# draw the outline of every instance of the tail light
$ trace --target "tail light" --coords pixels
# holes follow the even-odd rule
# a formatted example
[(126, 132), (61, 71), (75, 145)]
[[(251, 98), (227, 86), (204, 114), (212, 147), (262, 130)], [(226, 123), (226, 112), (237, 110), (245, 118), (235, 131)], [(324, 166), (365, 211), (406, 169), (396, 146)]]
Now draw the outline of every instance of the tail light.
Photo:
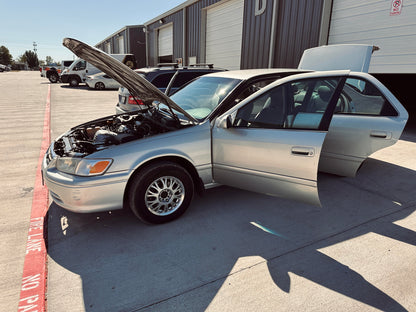
[(143, 101), (140, 99), (131, 95), (128, 98), (128, 104), (137, 105), (144, 105)]

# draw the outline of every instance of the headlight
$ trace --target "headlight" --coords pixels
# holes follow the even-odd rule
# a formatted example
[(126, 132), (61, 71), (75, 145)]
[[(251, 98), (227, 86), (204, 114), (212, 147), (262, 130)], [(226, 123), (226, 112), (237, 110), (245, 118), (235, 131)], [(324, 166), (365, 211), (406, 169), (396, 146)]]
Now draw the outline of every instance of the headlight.
[(104, 174), (110, 166), (112, 162), (112, 159), (86, 159), (65, 157), (57, 158), (56, 166), (59, 171), (75, 175), (84, 176), (92, 176)]

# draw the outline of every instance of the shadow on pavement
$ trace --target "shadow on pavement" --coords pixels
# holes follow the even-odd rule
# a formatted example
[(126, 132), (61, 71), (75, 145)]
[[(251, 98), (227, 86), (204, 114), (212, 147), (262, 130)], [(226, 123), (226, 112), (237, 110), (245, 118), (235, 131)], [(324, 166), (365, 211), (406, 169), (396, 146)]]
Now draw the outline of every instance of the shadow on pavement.
[[(195, 198), (189, 211), (179, 220), (164, 225), (152, 226), (139, 223), (130, 212), (119, 211), (111, 213), (77, 214), (67, 211), (52, 203), (49, 210), (49, 256), (58, 264), (82, 278), (83, 300), (86, 311), (128, 311), (144, 309), (157, 310), (170, 300), (176, 300), (180, 296), (203, 289), (203, 295), (194, 300), (176, 303), (180, 310), (202, 311), (207, 308), (232, 270), (240, 270), (234, 266), (239, 258), (249, 256), (258, 256), (266, 262), (273, 281), (280, 290), (291, 294), (291, 272), (338, 293), (383, 311), (407, 311), (401, 304), (369, 282), (359, 273), (318, 250), (372, 232), (416, 246), (416, 233), (393, 223), (406, 217), (415, 211), (416, 171), (369, 158), (355, 179), (337, 177), (324, 174), (319, 175), (320, 191), (323, 208), (319, 208), (226, 187), (208, 190), (204, 196)], [(253, 257), (253, 262), (245, 265), (256, 265), (260, 262), (258, 257)]]

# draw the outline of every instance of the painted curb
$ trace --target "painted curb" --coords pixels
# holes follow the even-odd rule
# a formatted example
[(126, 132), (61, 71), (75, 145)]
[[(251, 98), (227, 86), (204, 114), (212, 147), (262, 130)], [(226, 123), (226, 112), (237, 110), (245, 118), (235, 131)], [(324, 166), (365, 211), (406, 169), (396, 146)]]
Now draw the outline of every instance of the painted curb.
[(46, 186), (42, 185), (42, 179), (41, 168), (43, 157), (50, 144), (50, 107), (51, 87), (49, 84), (45, 109), (43, 131), (42, 141), (36, 174), (35, 183), (32, 201), (32, 205), (26, 250), (26, 254), (24, 264), (18, 312), (41, 311), (46, 311), (46, 300), (47, 262), (46, 235), (47, 235), (45, 227), (46, 215), (48, 208), (48, 191)]

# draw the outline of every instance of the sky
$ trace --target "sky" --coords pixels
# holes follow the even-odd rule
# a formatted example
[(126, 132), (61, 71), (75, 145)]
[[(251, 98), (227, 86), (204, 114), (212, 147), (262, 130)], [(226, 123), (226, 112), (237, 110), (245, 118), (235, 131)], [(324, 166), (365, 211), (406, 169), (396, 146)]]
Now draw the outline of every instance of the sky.
[(0, 46), (5, 46), (15, 60), (27, 50), (34, 50), (33, 41), (37, 44), (37, 52), (39, 60), (45, 60), (47, 56), (51, 56), (54, 61), (71, 60), (76, 56), (62, 45), (63, 38), (68, 37), (75, 38), (93, 46), (112, 34), (126, 26), (142, 24), (166, 12), (180, 4), (185, 2), (185, 0), (102, 0), (73, 0), (69, 1), (31, 0), (12, 1), (8, 0), (0, 0)]

